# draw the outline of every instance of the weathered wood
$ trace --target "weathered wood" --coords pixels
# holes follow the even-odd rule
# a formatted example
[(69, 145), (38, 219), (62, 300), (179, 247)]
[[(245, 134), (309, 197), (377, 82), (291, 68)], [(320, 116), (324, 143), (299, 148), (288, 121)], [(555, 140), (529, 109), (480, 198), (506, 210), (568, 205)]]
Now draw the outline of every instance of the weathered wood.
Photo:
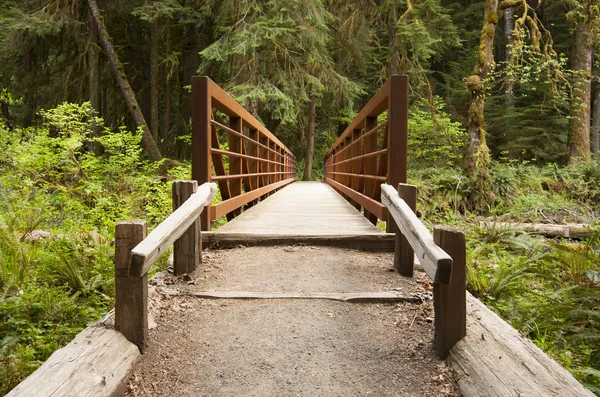
[(433, 287), (435, 322), (435, 334), (434, 338), (438, 354), (441, 359), (446, 359), (450, 350), (466, 333), (466, 243), (464, 233), (455, 229), (437, 226), (434, 230), (434, 240), (436, 244), (452, 257), (452, 269), (449, 285), (434, 283)]
[(523, 336), (474, 297), (468, 293), (467, 298), (467, 335), (453, 347), (450, 353), (450, 363), (458, 375), (458, 384), (463, 397), (497, 397), (516, 396), (539, 397), (594, 397), (593, 393), (580, 384), (568, 371), (538, 348), (535, 344)]
[(295, 182), (267, 198), (262, 200), (260, 204), (249, 209), (233, 221), (226, 224), (219, 228), (218, 232), (283, 235), (352, 235), (382, 233), (375, 227), (329, 186), (322, 182)]
[[(409, 277), (413, 277), (414, 263), (414, 252), (410, 244), (406, 238), (402, 233), (397, 232), (396, 237), (394, 261), (394, 266), (402, 276)], [(402, 183), (398, 185), (398, 193), (400, 198), (404, 200), (412, 211), (416, 214), (417, 189), (415, 185), (403, 184)]]
[[(422, 301), (418, 296), (404, 294), (400, 292), (368, 292), (346, 293), (275, 293), (257, 292), (235, 291), (199, 291), (197, 292), (190, 292), (189, 294), (200, 298), (215, 299), (308, 299), (331, 300), (355, 303), (384, 303), (405, 302), (418, 303)], [(185, 292), (180, 294), (186, 294)]]
[[(174, 274), (178, 276), (187, 273), (193, 272), (201, 261), (201, 236), (199, 219), (197, 219), (187, 230), (181, 237), (174, 242)], [(198, 186), (196, 181), (174, 181), (172, 185), (172, 201), (173, 211), (175, 211), (193, 194), (197, 191)]]
[(417, 217), (404, 200), (401, 199), (395, 189), (391, 186), (383, 183), (381, 187), (382, 194), (381, 195), (382, 201), (397, 224), (401, 232), (407, 239), (412, 247), (425, 271), (436, 283), (448, 284), (452, 265), (452, 260), (450, 256), (434, 243), (433, 238), (425, 226)]
[[(365, 137), (364, 148), (364, 154), (367, 154), (377, 152), (378, 141), (376, 132)], [(364, 171), (366, 175), (376, 175), (377, 171), (377, 156), (364, 158)], [(364, 189), (363, 194), (372, 199), (374, 199), (375, 188), (377, 183), (373, 180), (367, 179), (364, 183)], [(372, 131), (377, 125), (377, 117), (367, 117), (365, 120), (365, 132)], [(364, 212), (364, 216), (372, 223), (376, 225), (378, 220), (377, 216), (371, 213), (365, 207)]]
[(328, 246), (374, 252), (394, 252), (395, 238), (393, 234), (380, 233), (349, 235), (297, 235), (237, 233), (221, 232), (203, 232), (203, 246), (215, 248), (234, 248), (240, 246), (304, 245), (321, 246)]
[(115, 329), (120, 332), (131, 342), (138, 346), (140, 352), (144, 352), (148, 333), (147, 304), (148, 285), (146, 271), (142, 274), (132, 276), (128, 274), (128, 269), (131, 258), (131, 250), (147, 236), (147, 224), (143, 221), (123, 221), (116, 224), (115, 235), (115, 291), (116, 295), (115, 302)]
[[(211, 219), (216, 219), (232, 211), (233, 209), (238, 208), (271, 192), (276, 189), (282, 187), (295, 181), (295, 179), (288, 179), (277, 183), (269, 184), (262, 187), (222, 202), (210, 207), (211, 215)], [(261, 174), (265, 177), (269, 176), (266, 174)]]
[(48, 397), (52, 396), (71, 397), (89, 396), (108, 397), (121, 395), (131, 372), (131, 368), (140, 356), (138, 348), (130, 342), (120, 333), (100, 325), (91, 325), (75, 337), (69, 344), (53, 353), (44, 364), (6, 395), (6, 397)]
[[(199, 185), (206, 183), (211, 181), (212, 169), (212, 161), (210, 152), (211, 148), (211, 123), (212, 105), (211, 88), (214, 83), (207, 77), (196, 77), (192, 77), (192, 179), (197, 181)], [(211, 230), (211, 220), (209, 217), (209, 211), (205, 211), (201, 216), (201, 229), (205, 231)]]
[(151, 266), (171, 245), (177, 239), (195, 222), (202, 212), (205, 206), (209, 204), (214, 197), (217, 188), (215, 183), (206, 183), (198, 187), (198, 190), (173, 213), (158, 226), (139, 244), (132, 251), (131, 262), (129, 268), (129, 274), (133, 276), (140, 276), (146, 274)]
[[(522, 230), (532, 234), (537, 234), (551, 238), (563, 238), (582, 239), (591, 237), (593, 233), (589, 225), (585, 224), (567, 224), (563, 225), (553, 224), (529, 223), (494, 222), (494, 225), (498, 226)], [(490, 222), (480, 222), (480, 226), (483, 227)]]

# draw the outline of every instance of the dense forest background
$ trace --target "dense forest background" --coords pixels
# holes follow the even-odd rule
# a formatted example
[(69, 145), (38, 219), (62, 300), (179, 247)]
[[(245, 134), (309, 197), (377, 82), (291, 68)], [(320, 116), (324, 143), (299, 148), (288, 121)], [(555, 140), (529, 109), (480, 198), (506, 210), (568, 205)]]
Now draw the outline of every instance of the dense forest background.
[(354, 2), (310, 0), (257, 1), (193, 0), (49, 1), (3, 1), (0, 7), (0, 59), (1, 115), (8, 128), (36, 126), (40, 121), (39, 112), (65, 102), (81, 103), (87, 101), (108, 126), (141, 126), (148, 131), (143, 140), (147, 155), (153, 160), (167, 157), (182, 160), (190, 158), (190, 77), (197, 74), (210, 76), (253, 113), (303, 160), (307, 155), (307, 123), (310, 104), (316, 107), (314, 170), (321, 172), (323, 153), (356, 112), (394, 72), (410, 75), (412, 110), (427, 110), (433, 121), (446, 115), (467, 131), (461, 139), (470, 146), (464, 160), (476, 164), (479, 141), (486, 140), (492, 157), (564, 164), (577, 158), (589, 161), (591, 153), (599, 151), (600, 89), (596, 88), (598, 28), (598, 4), (593, 0), (528, 1), (524, 0), (486, 1), (395, 0)]
[[(111, 243), (116, 221), (135, 218), (147, 220), (152, 228), (170, 213), (170, 180), (190, 178), (191, 76), (207, 75), (250, 111), (298, 156), (298, 178), (322, 179), (324, 155), (339, 134), (393, 73), (409, 74), (409, 181), (419, 187), (418, 213), (428, 225), (451, 224), (466, 231), (468, 239), (468, 289), (574, 374), (582, 383), (600, 395), (600, 118), (600, 0), (264, 0), (0, 0), (0, 395), (7, 392), (82, 329), (113, 306), (114, 286)], [(589, 225), (589, 232), (580, 241), (538, 237), (506, 225), (525, 222)]]

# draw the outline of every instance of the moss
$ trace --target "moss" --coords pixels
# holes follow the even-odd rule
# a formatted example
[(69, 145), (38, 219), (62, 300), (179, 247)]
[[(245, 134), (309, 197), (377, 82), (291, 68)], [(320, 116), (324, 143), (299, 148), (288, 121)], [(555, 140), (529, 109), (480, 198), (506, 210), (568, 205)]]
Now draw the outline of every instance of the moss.
[(505, 9), (511, 7), (516, 7), (522, 4), (523, 4), (523, 0), (503, 0), (499, 7), (501, 9)]

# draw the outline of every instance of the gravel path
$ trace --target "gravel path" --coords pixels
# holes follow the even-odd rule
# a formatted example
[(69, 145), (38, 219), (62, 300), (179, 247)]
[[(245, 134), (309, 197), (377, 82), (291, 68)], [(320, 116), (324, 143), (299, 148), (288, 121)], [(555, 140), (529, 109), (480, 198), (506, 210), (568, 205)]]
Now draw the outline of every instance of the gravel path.
[[(211, 252), (205, 254), (205, 264), (192, 275), (175, 279), (169, 276), (157, 281), (150, 294), (151, 313), (158, 325), (151, 332), (147, 352), (135, 368), (126, 395), (140, 396), (457, 396), (451, 377), (444, 363), (437, 360), (432, 345), (433, 338), (430, 287), (424, 275), (417, 272), (415, 280), (408, 280), (391, 271), (392, 254), (378, 254), (319, 247), (255, 247)], [(424, 303), (365, 304), (317, 300), (257, 300), (201, 299), (184, 294), (207, 290), (266, 292), (380, 292), (393, 290), (421, 297)]]

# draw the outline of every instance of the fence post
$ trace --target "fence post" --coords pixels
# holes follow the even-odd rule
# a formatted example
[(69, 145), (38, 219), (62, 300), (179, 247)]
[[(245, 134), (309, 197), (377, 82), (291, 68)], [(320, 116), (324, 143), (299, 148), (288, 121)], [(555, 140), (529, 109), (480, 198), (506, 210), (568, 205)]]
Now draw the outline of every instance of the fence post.
[(449, 285), (434, 283), (433, 288), (435, 320), (435, 343), (440, 358), (445, 359), (456, 342), (463, 338), (466, 334), (466, 249), (464, 233), (453, 228), (437, 226), (434, 229), (434, 242), (453, 258), (453, 262)]
[[(388, 183), (392, 186), (407, 182), (407, 156), (408, 152), (407, 148), (408, 124), (408, 75), (392, 75), (390, 79), (390, 90), (388, 100), (388, 146), (387, 167)], [(399, 230), (392, 217), (388, 215), (387, 224), (387, 231), (390, 233), (395, 233)]]
[[(212, 170), (211, 153), (211, 120), (212, 104), (209, 86), (210, 82), (207, 76), (193, 76), (192, 81), (192, 179), (197, 181), (199, 185), (211, 181)], [(211, 231), (210, 206), (207, 206), (201, 214), (201, 230)]]
[[(180, 275), (193, 272), (201, 261), (201, 242), (200, 221), (199, 219), (194, 222), (182, 236), (174, 242), (174, 275)], [(196, 181), (174, 181), (172, 185), (172, 201), (173, 211), (179, 208), (191, 195), (197, 191), (198, 185)]]
[(147, 274), (141, 277), (132, 277), (128, 275), (129, 265), (131, 258), (131, 250), (147, 236), (147, 224), (143, 221), (123, 221), (117, 223), (115, 231), (115, 280), (116, 288), (115, 311), (115, 329), (120, 332), (131, 342), (138, 346), (142, 354), (145, 349), (148, 332), (148, 316), (147, 299), (148, 291)]
[[(395, 243), (394, 266), (401, 275), (407, 277), (413, 277), (414, 259), (414, 252), (410, 244), (403, 234), (398, 230), (395, 236)], [(416, 212), (417, 190), (417, 186), (401, 183), (398, 186), (398, 194), (407, 204), (413, 212)]]

